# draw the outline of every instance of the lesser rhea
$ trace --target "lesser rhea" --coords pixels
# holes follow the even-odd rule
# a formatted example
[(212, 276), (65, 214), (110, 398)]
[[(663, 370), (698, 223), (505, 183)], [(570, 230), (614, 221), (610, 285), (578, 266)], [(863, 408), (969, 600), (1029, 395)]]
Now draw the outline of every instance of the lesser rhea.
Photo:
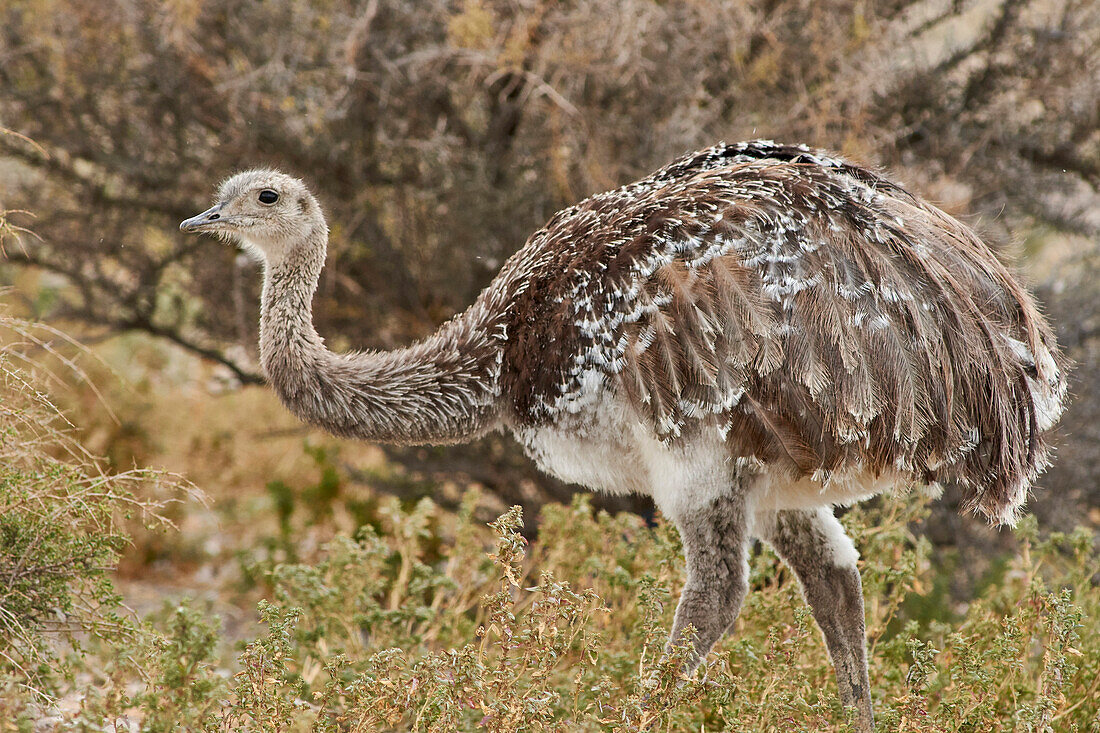
[(331, 353), (312, 325), (311, 302), (326, 256), (327, 228), (320, 206), (301, 181), (269, 169), (239, 173), (221, 184), (214, 207), (180, 224), (186, 232), (209, 232), (239, 242), (265, 264), (259, 347), (263, 369), (285, 405), (300, 418), (342, 436), (406, 443), (456, 443), (496, 429), (509, 429), (544, 471), (595, 490), (646, 493), (681, 530), (688, 575), (671, 630), (673, 641), (690, 625), (695, 628), (693, 669), (735, 619), (747, 589), (747, 546), (753, 536), (770, 543), (798, 577), (833, 660), (843, 703), (856, 707), (861, 729), (873, 728), (858, 554), (831, 510), (834, 505), (854, 502), (892, 487), (953, 482), (964, 487), (967, 509), (1006, 525), (1014, 522), (1031, 482), (1047, 464), (1047, 433), (1062, 411), (1066, 388), (1055, 338), (1032, 298), (968, 227), (877, 173), (803, 146), (757, 141), (717, 146), (685, 156), (640, 181), (589, 198), (558, 213), (511, 257), (473, 305), (421, 342), (390, 352)]

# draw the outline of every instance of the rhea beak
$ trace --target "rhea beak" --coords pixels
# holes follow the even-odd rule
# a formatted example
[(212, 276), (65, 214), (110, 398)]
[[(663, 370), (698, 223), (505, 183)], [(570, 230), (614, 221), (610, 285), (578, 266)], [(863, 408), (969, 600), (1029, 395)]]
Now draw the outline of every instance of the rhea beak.
[(221, 218), (221, 212), (225, 205), (224, 203), (218, 203), (209, 209), (195, 216), (182, 221), (179, 226), (181, 232), (194, 233), (211, 230), (213, 228), (211, 225), (217, 224)]

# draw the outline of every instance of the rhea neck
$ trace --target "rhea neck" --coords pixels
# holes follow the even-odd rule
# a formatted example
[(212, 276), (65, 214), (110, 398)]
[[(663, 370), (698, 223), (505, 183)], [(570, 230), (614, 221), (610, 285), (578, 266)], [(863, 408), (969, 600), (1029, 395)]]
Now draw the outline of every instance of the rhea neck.
[(281, 247), (263, 247), (265, 264), (260, 327), (260, 353), (263, 369), (282, 402), (301, 419), (343, 436), (398, 443), (440, 443), (467, 440), (496, 427), (501, 346), (489, 312), (478, 304), (449, 322), (431, 336), (407, 348), (392, 351), (336, 354), (328, 350), (312, 323), (312, 300), (327, 253), (327, 229), (322, 221), (300, 240)]

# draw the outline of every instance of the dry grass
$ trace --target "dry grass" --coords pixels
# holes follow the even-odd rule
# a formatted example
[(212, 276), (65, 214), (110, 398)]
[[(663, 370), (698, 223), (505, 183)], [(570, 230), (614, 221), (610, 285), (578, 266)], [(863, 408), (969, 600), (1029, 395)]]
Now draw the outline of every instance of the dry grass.
[[(844, 730), (850, 721), (835, 701), (835, 686), (822, 643), (792, 578), (768, 551), (753, 555), (750, 595), (736, 629), (710, 657), (705, 673), (685, 680), (662, 651), (682, 573), (677, 536), (665, 522), (649, 529), (635, 516), (594, 515), (586, 500), (544, 510), (539, 540), (528, 545), (519, 533), (518, 511), (507, 512), (489, 527), (471, 519), (479, 497), (471, 492), (458, 516), (441, 511), (428, 500), (406, 508), (384, 501), (355, 538), (340, 534), (322, 548), (316, 561), (270, 563), (260, 571), (265, 599), (258, 605), (265, 629), (235, 654), (218, 644), (219, 626), (197, 603), (179, 603), (151, 616), (143, 638), (120, 657), (118, 646), (100, 650), (114, 660), (67, 720), (133, 720), (150, 730), (198, 730), (435, 731)], [(1019, 531), (1022, 551), (1008, 560), (1003, 574), (950, 623), (913, 619), (907, 601), (934, 581), (927, 545), (914, 534), (925, 512), (917, 501), (897, 501), (847, 514), (844, 521), (863, 549), (862, 573), (867, 591), (873, 691), (883, 730), (937, 731), (1008, 730), (1096, 730), (1098, 638), (1088, 631), (1100, 611), (1100, 595), (1089, 577), (1098, 558), (1088, 531), (1039, 541), (1032, 524)], [(11, 712), (26, 715), (38, 709), (28, 704)]]
[(47, 392), (65, 379), (80, 379), (85, 375), (78, 364), (63, 353), (71, 342), (54, 329), (20, 320), (0, 311), (0, 676), (29, 697), (47, 699), (70, 671), (62, 662), (61, 654), (80, 650), (79, 641), (88, 637), (114, 640), (135, 637), (135, 628), (122, 614), (110, 580), (134, 526), (170, 525), (164, 512), (178, 485), (162, 473), (140, 469), (110, 473), (73, 436), (73, 425), (62, 417)]

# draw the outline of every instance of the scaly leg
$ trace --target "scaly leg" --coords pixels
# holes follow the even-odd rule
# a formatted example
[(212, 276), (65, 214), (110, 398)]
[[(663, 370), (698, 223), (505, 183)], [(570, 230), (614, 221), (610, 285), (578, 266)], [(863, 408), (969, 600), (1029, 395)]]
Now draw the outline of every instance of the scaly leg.
[(841, 701), (844, 705), (856, 708), (859, 731), (873, 731), (873, 721), (866, 656), (864, 608), (861, 581), (856, 564), (858, 553), (829, 507), (814, 510), (791, 510), (758, 513), (755, 518), (754, 533), (771, 545), (800, 580), (804, 596), (823, 635), (835, 669)]
[(744, 499), (737, 494), (717, 498), (705, 507), (674, 517), (681, 535), (687, 567), (687, 577), (676, 612), (669, 644), (679, 639), (688, 624), (695, 628), (694, 653), (689, 662), (688, 671), (694, 670), (716, 642), (732, 624), (736, 618), (748, 587), (747, 547), (748, 537)]

